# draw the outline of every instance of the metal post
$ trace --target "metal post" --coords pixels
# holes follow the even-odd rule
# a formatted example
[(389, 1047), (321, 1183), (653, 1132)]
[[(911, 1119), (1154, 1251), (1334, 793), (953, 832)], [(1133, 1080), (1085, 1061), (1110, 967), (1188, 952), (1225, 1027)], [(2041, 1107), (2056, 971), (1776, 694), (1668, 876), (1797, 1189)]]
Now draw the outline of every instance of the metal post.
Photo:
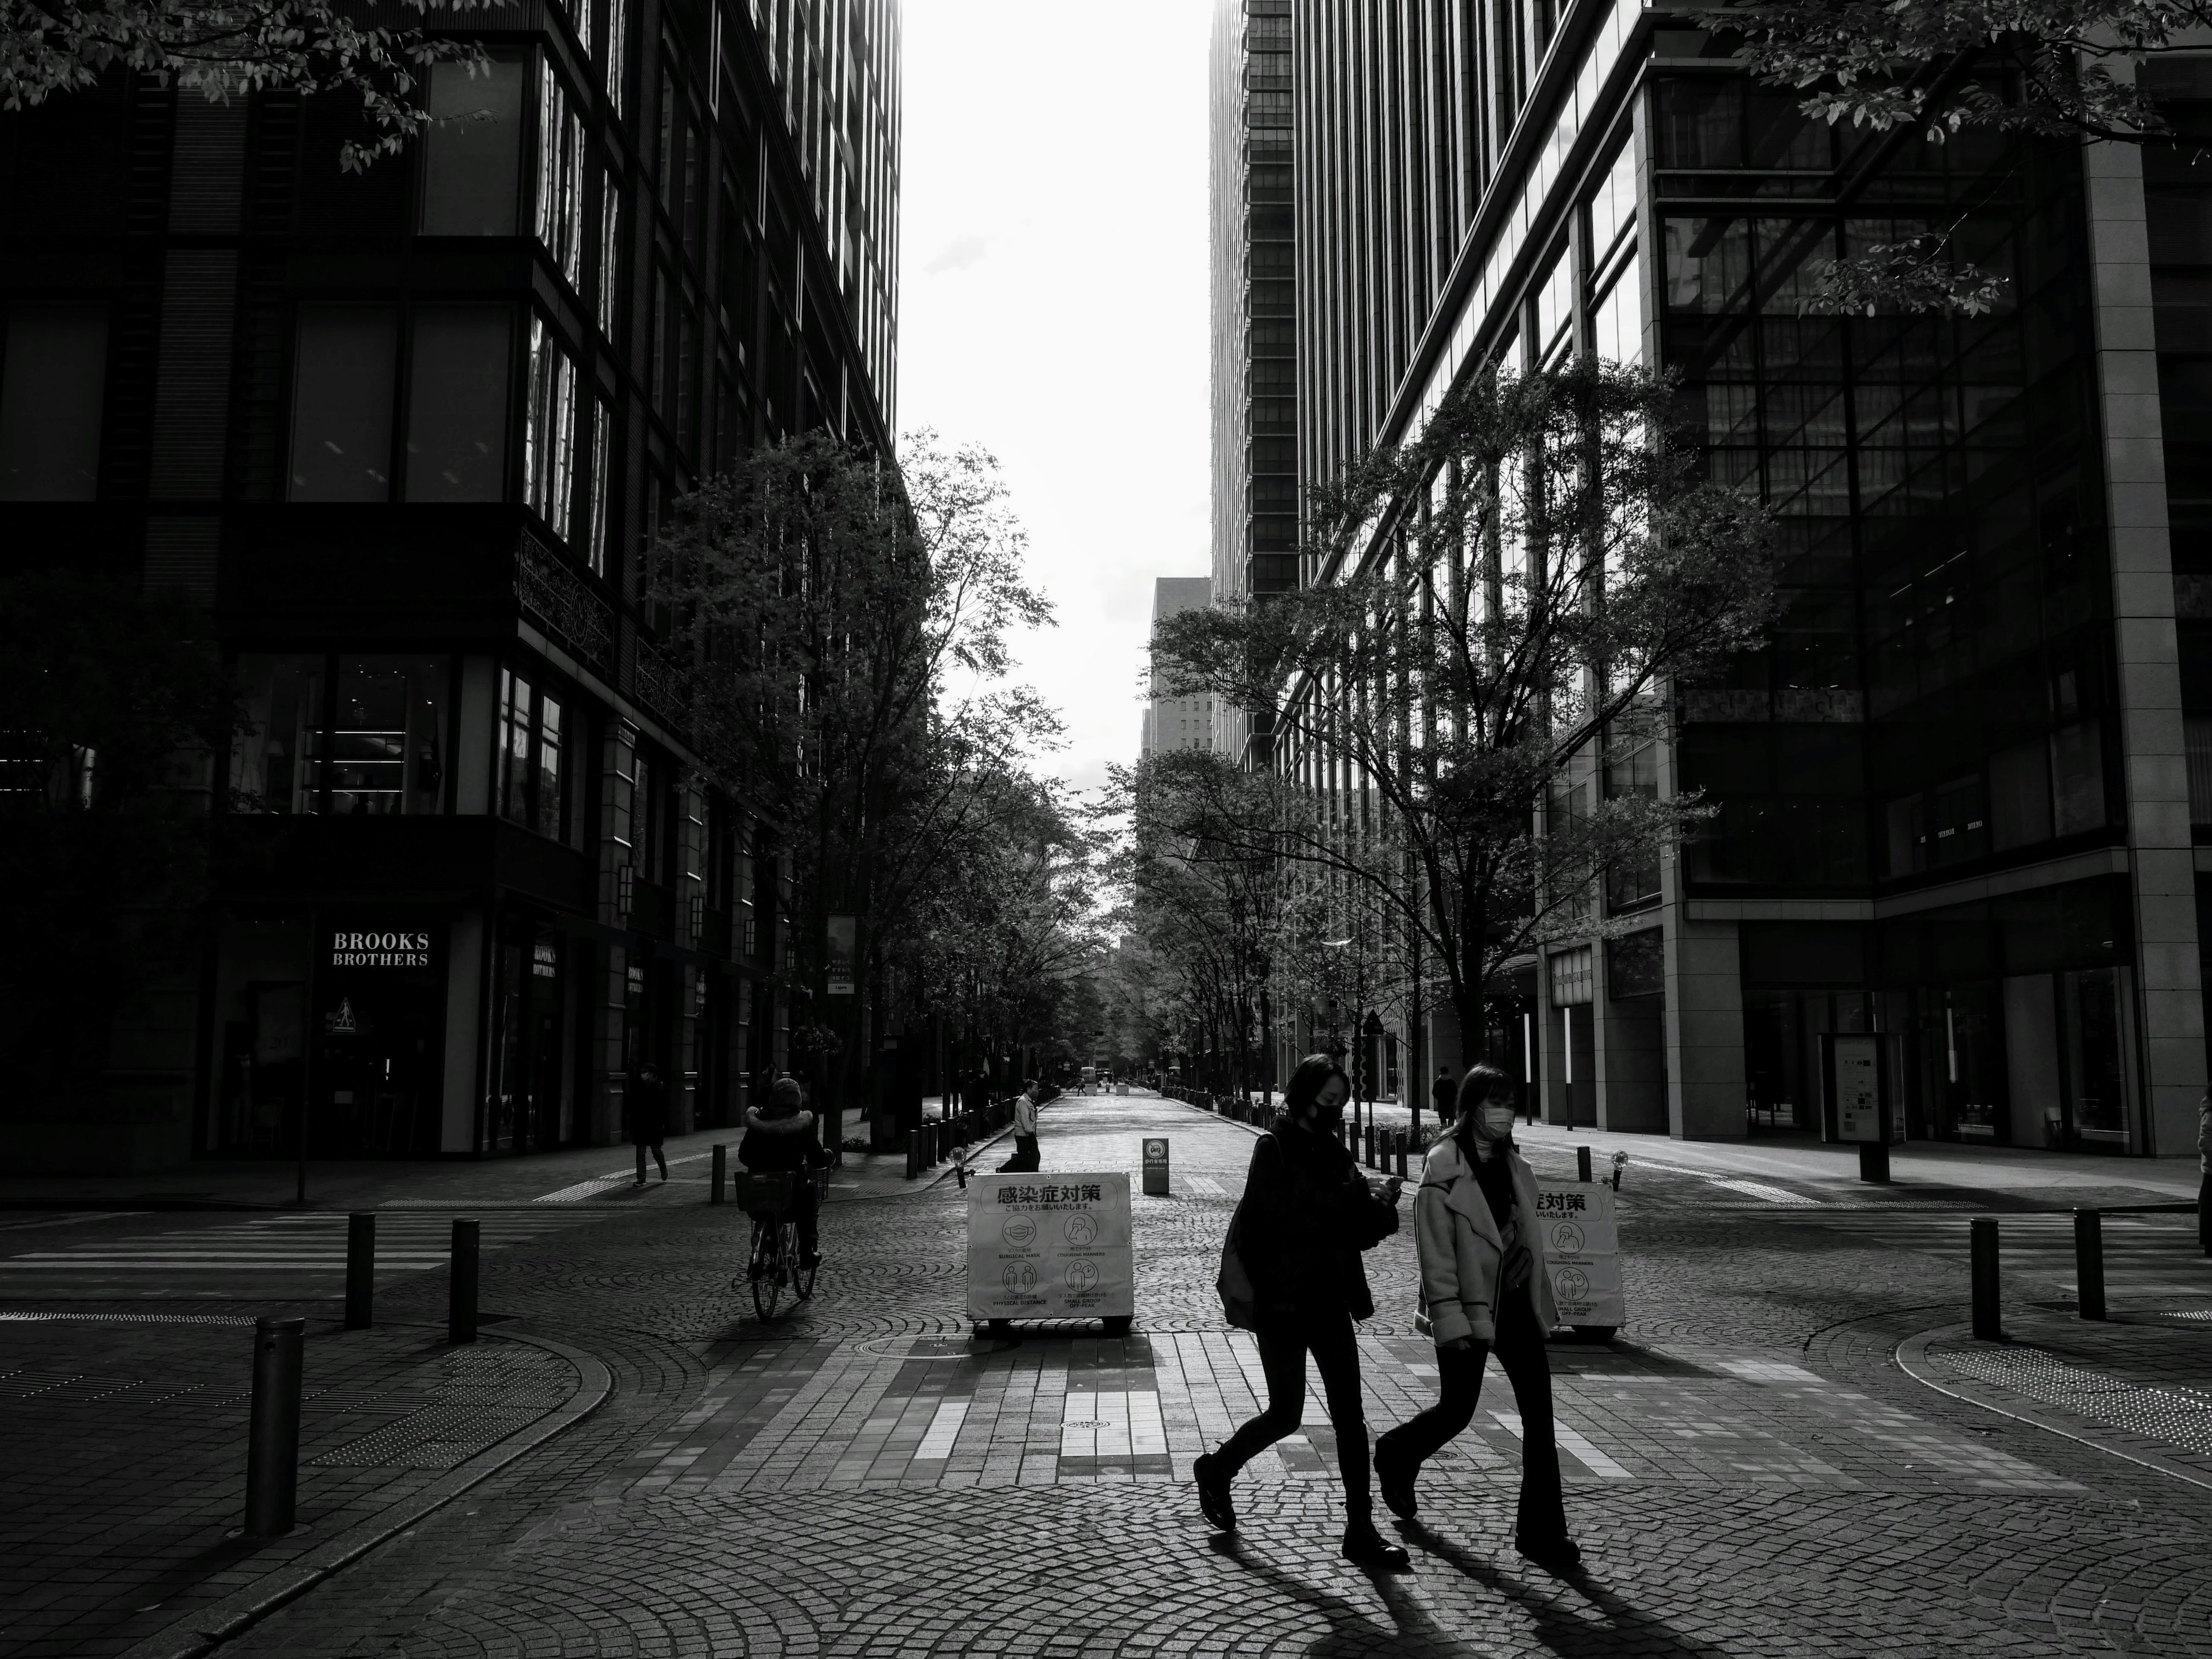
[(1408, 1156), (1410, 1136), (1405, 1132), (1401, 1131), (1395, 1133), (1395, 1174), (1402, 1180), (1408, 1176)]
[(375, 1260), (375, 1214), (356, 1212), (349, 1215), (346, 1264), (344, 1328), (348, 1329), (368, 1328), (373, 1323), (374, 1279)]
[(1977, 1217), (1971, 1220), (1972, 1327), (1974, 1338), (1995, 1341), (2003, 1338), (1998, 1304), (2000, 1279), (1998, 1221), (1993, 1217)]
[(475, 1219), (454, 1219), (452, 1227), (448, 1328), (450, 1343), (473, 1344), (477, 1335), (477, 1302), (480, 1224)]
[(281, 1537), (295, 1529), (305, 1318), (262, 1316), (256, 1322), (249, 1435), (246, 1508), (244, 1531), (249, 1537)]
[(2104, 1267), (2101, 1243), (2101, 1216), (2097, 1210), (2078, 1208), (2073, 1212), (2077, 1271), (2077, 1303), (2079, 1316), (2083, 1320), (2101, 1321), (2107, 1319)]
[(727, 1168), (727, 1147), (726, 1144), (714, 1144), (712, 1149), (712, 1164), (710, 1204), (718, 1206), (725, 1203)]
[(1885, 1142), (1859, 1142), (1860, 1175), (1863, 1183), (1887, 1184), (1890, 1180), (1888, 1145)]
[(1576, 1150), (1577, 1153), (1577, 1181), (1588, 1184), (1592, 1179), (1591, 1150), (1588, 1146), (1578, 1146)]

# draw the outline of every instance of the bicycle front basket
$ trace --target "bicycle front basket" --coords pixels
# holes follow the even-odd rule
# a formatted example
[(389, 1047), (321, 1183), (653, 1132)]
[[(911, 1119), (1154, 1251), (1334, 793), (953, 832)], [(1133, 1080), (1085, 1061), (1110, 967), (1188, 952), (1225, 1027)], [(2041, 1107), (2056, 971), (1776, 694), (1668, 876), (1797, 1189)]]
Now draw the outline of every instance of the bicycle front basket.
[(748, 1216), (763, 1220), (778, 1219), (790, 1207), (793, 1194), (793, 1176), (787, 1172), (754, 1173), (740, 1172), (735, 1177), (735, 1200)]

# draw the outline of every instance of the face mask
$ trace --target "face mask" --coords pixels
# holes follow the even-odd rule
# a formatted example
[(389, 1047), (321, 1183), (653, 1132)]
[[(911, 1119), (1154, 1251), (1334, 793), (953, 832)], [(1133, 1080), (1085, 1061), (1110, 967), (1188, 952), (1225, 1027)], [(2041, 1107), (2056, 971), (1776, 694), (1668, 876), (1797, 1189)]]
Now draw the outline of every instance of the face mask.
[(1480, 1117), (1483, 1127), (1492, 1139), (1503, 1139), (1509, 1136), (1514, 1126), (1516, 1115), (1514, 1107), (1510, 1104), (1486, 1103), (1481, 1108)]

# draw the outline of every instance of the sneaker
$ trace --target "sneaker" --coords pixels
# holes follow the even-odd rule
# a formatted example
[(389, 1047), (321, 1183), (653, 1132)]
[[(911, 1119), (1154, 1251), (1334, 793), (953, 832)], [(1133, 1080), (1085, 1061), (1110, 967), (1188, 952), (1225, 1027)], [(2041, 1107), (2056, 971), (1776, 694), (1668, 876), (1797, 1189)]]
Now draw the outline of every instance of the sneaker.
[(1579, 1567), (1583, 1558), (1580, 1549), (1571, 1540), (1563, 1536), (1558, 1539), (1540, 1541), (1516, 1540), (1516, 1549), (1521, 1555), (1549, 1571), (1562, 1575), (1571, 1572)]
[(1396, 1516), (1407, 1521), (1414, 1520), (1419, 1513), (1414, 1486), (1419, 1463), (1401, 1458), (1385, 1442), (1378, 1441), (1375, 1447), (1373, 1466), (1381, 1496), (1387, 1508)]
[(1237, 1525), (1231, 1496), (1229, 1478), (1220, 1471), (1214, 1454), (1201, 1455), (1194, 1463), (1193, 1476), (1197, 1490), (1201, 1513), (1210, 1526), (1218, 1532), (1234, 1533)]
[(1343, 1559), (1368, 1571), (1402, 1571), (1411, 1570), (1410, 1555), (1404, 1547), (1384, 1541), (1370, 1520), (1348, 1523), (1340, 1550)]

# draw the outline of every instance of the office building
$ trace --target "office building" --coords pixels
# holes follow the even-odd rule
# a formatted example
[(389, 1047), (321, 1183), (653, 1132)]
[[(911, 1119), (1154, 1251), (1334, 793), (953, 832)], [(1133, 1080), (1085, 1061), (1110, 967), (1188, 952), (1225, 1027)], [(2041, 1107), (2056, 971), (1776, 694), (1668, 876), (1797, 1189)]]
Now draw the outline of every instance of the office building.
[[(1298, 537), (1297, 349), (1294, 329), (1295, 252), (1291, 93), (1293, 47), (1290, 0), (1217, 0), (1210, 56), (1212, 444), (1212, 578), (1214, 592), (1225, 600), (1259, 598), (1296, 586)], [(1226, 756), (1246, 759), (1251, 722), (1247, 712), (1224, 706), (1215, 708), (1214, 746)]]
[[(1215, 700), (1204, 693), (1180, 697), (1151, 696), (1145, 711), (1140, 752), (1145, 757), (1171, 751), (1212, 748), (1215, 726)], [(1206, 608), (1212, 602), (1212, 583), (1207, 577), (1155, 579), (1152, 619), (1154, 628), (1167, 618), (1189, 610)]]
[[(1784, 615), (1769, 645), (1705, 684), (1674, 687), (1672, 732), (1642, 754), (1579, 767), (1573, 787), (1705, 792), (1719, 817), (1691, 846), (1601, 896), (1615, 936), (1550, 946), (1499, 988), (1490, 1031), (1467, 1040), (1525, 1071), (1552, 1120), (1711, 1138), (1824, 1121), (1828, 1040), (1869, 1036), (1898, 1137), (2074, 1150), (2177, 1152), (2191, 1146), (2205, 1069), (2198, 897), (2212, 852), (2212, 459), (2197, 389), (2212, 359), (2212, 257), (2198, 228), (2212, 196), (2180, 153), (1960, 135), (1948, 144), (1805, 121), (1796, 93), (1754, 84), (1709, 37), (1620, 0), (1382, 13), (1329, 0), (1301, 0), (1294, 10), (1300, 457), (1309, 484), (1372, 445), (1408, 437), (1453, 383), (1489, 364), (1526, 368), (1578, 351), (1674, 370), (1712, 476), (1759, 492), (1777, 514)], [(1989, 315), (1842, 314), (1818, 300), (1826, 262), (1851, 249), (1956, 221), (1960, 247), (2006, 283)], [(2185, 123), (2212, 115), (2212, 57), (2172, 56), (2145, 69)]]
[(434, 66), (426, 95), (444, 124), (362, 173), (340, 171), (340, 145), (367, 135), (343, 97), (260, 94), (226, 104), (125, 75), (0, 121), (8, 248), (0, 268), (0, 426), (23, 453), (0, 455), (0, 539), (19, 558), (73, 556), (210, 605), (252, 720), (213, 795), (221, 896), (206, 961), (118, 1039), (107, 1100), (31, 1134), (52, 1167), (294, 1152), (325, 1156), (471, 1155), (608, 1141), (620, 1135), (626, 1080), (649, 1059), (669, 1078), (675, 1127), (733, 1121), (750, 1076), (787, 1058), (779, 868), (754, 806), (712, 787), (687, 740), (684, 691), (658, 641), (644, 555), (671, 501), (750, 446), (819, 427), (889, 452), (895, 380), (899, 79), (896, 0), (610, 0), (512, 14), (483, 30), (489, 74)]

